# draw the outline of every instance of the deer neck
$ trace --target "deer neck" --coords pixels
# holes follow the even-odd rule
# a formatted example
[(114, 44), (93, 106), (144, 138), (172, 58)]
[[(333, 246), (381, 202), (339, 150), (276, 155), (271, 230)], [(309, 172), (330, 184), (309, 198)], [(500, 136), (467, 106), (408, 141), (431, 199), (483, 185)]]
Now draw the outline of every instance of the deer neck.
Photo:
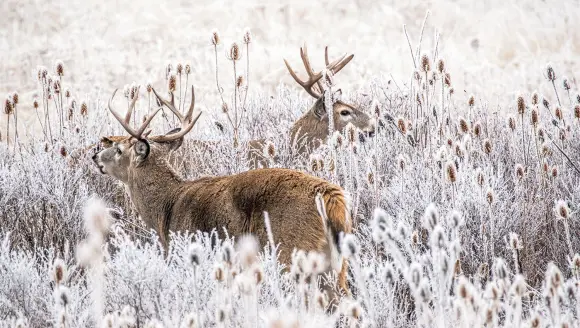
[(327, 141), (328, 133), (328, 120), (325, 118), (320, 119), (310, 110), (297, 121), (292, 128), (291, 133), (291, 142), (298, 145), (297, 149), (299, 153), (304, 153), (316, 148)]
[(173, 170), (167, 162), (161, 163), (147, 163), (147, 162), (131, 169), (127, 186), (130, 197), (138, 212), (148, 228), (153, 228), (158, 234), (163, 244), (167, 246), (168, 228), (170, 224), (171, 213), (171, 209), (175, 200), (175, 196), (184, 182)]

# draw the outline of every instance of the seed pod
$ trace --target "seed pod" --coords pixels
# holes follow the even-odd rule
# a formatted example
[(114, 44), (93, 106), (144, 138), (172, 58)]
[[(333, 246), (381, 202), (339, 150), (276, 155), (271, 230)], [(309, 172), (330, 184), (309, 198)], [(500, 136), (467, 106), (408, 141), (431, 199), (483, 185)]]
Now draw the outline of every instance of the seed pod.
[(563, 87), (565, 91), (569, 91), (571, 88), (569, 82), (567, 78), (563, 78)]
[(240, 59), (241, 55), (239, 47), (239, 45), (235, 42), (231, 44), (228, 55), (228, 59), (232, 60), (233, 61), (237, 61)]
[(558, 120), (562, 120), (563, 116), (562, 111), (560, 108), (561, 107), (556, 107), (554, 112), (556, 117)]
[(552, 64), (548, 64), (546, 68), (546, 76), (549, 81), (554, 81), (556, 79), (556, 75), (552, 66), (550, 65)]
[(539, 117), (538, 113), (537, 108), (534, 108), (531, 113), (531, 121), (533, 126), (536, 127), (537, 127), (539, 119)]
[(580, 119), (580, 105), (575, 105), (574, 110), (574, 114), (576, 119)]
[(188, 62), (185, 66), (185, 74), (187, 75), (191, 73), (191, 66)]
[(38, 109), (39, 107), (39, 103), (37, 98), (34, 98), (33, 103), (33, 107), (34, 109)]
[(170, 92), (174, 92), (176, 89), (177, 80), (175, 75), (173, 74), (171, 74), (169, 78), (169, 81), (168, 88)]
[(513, 117), (509, 117), (508, 121), (508, 125), (511, 130), (513, 131), (511, 132), (515, 131), (516, 126), (516, 122), (514, 118)]
[(182, 75), (183, 71), (183, 65), (180, 63), (178, 63), (176, 67), (177, 73), (178, 75)]
[(62, 61), (61, 60), (57, 60), (55, 64), (55, 72), (57, 75), (62, 77), (64, 74), (64, 65)]
[(471, 95), (468, 100), (468, 105), (471, 107), (473, 107), (475, 103), (475, 99), (473, 95)]
[(439, 59), (437, 65), (438, 72), (441, 74), (445, 71), (445, 63), (443, 59)]
[(215, 46), (219, 45), (220, 43), (220, 38), (219, 33), (215, 28), (212, 32), (211, 39), (211, 43)]
[(474, 135), (477, 137), (479, 137), (481, 134), (481, 124), (478, 122), (477, 121), (474, 125), (473, 130)]
[(449, 182), (454, 183), (456, 182), (457, 178), (457, 173), (455, 163), (452, 161), (448, 161), (446, 164), (445, 170), (446, 172), (446, 176)]
[(534, 92), (532, 95), (531, 99), (532, 103), (532, 105), (537, 105), (539, 101), (539, 96), (537, 92)]
[(243, 38), (243, 42), (244, 44), (248, 44), (252, 42), (252, 36), (251, 32), (249, 28), (246, 28), (245, 31)]
[(483, 143), (483, 149), (485, 153), (489, 155), (491, 153), (492, 149), (492, 144), (490, 140), (489, 139), (485, 139)]
[(86, 117), (88, 113), (88, 107), (87, 103), (83, 101), (81, 104), (80, 114), (84, 117)]
[(7, 97), (5, 101), (4, 111), (6, 115), (11, 115), (13, 112), (14, 108), (11, 97)]
[(490, 203), (490, 205), (494, 202), (495, 198), (495, 194), (493, 190), (494, 189), (488, 188), (487, 192), (486, 193), (486, 198), (489, 205)]
[(427, 72), (430, 71), (430, 62), (429, 57), (425, 54), (423, 54), (421, 58), (421, 68), (423, 72)]
[(451, 85), (451, 78), (449, 73), (447, 72), (445, 73), (444, 82), (445, 86), (450, 87)]
[(405, 135), (407, 134), (406, 124), (404, 119), (403, 118), (399, 118), (397, 122), (397, 125), (402, 134)]
[(467, 122), (464, 118), (461, 117), (459, 120), (459, 122), (460, 130), (464, 133), (468, 133), (469, 131), (469, 126)]
[(525, 112), (526, 107), (524, 98), (522, 97), (524, 96), (518, 96), (517, 99), (517, 106), (518, 114), (523, 115)]

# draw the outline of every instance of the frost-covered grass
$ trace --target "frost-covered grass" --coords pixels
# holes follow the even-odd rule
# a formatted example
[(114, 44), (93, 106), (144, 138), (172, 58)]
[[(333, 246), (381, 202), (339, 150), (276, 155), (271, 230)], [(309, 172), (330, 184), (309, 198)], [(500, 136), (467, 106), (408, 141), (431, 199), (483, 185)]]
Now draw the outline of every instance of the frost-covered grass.
[[(432, 7), (431, 21), (443, 34), (436, 52), (431, 32), (425, 32), (420, 52), (417, 48), (424, 11), (423, 5), (384, 5), (379, 13), (373, 4), (360, 1), (324, 16), (314, 14), (326, 3), (305, 4), (266, 6), (251, 24), (243, 24), (216, 7), (188, 9), (202, 12), (198, 21), (176, 6), (157, 10), (144, 31), (135, 28), (135, 7), (125, 20), (104, 20), (133, 29), (100, 38), (101, 52), (87, 52), (82, 66), (74, 53), (64, 56), (62, 37), (49, 40), (48, 49), (61, 49), (60, 55), (40, 54), (30, 60), (20, 78), (11, 65), (38, 44), (29, 42), (13, 49), (0, 65), (10, 84), (2, 84), (3, 92), (19, 91), (18, 103), (10, 117), (10, 144), (3, 131), (0, 152), (0, 326), (117, 327), (193, 327), (192, 321), (218, 327), (323, 327), (338, 326), (505, 327), (572, 327), (580, 325), (580, 224), (578, 217), (580, 190), (580, 97), (571, 71), (578, 64), (563, 58), (578, 51), (571, 17), (579, 10), (566, 3), (546, 4), (538, 20), (545, 23), (542, 31), (534, 25), (517, 24), (530, 19), (532, 3), (485, 2), (477, 5), (442, 3)], [(312, 283), (311, 263), (318, 257), (297, 252), (289, 272), (282, 272), (269, 245), (259, 250), (248, 238), (239, 246), (236, 239), (218, 240), (215, 233), (175, 233), (167, 254), (135, 213), (122, 185), (95, 171), (88, 153), (77, 158), (79, 150), (97, 141), (100, 136), (125, 134), (104, 108), (112, 89), (135, 81), (141, 85), (136, 117), (139, 121), (153, 106), (146, 88), (148, 78), (159, 91), (167, 84), (164, 61), (169, 59), (174, 68), (189, 61), (193, 73), (186, 77), (196, 86), (197, 107), (205, 109), (204, 124), (193, 129), (180, 149), (176, 171), (191, 180), (204, 175), (234, 174), (249, 169), (244, 148), (250, 139), (265, 138), (272, 142), (276, 156), (271, 165), (299, 169), (341, 185), (351, 195), (356, 231), (342, 240), (350, 265), (349, 280), (353, 296), (343, 298), (335, 314), (324, 312), (326, 301)], [(351, 83), (351, 90), (343, 85), (343, 99), (375, 115), (381, 122), (376, 136), (360, 144), (355, 130), (339, 131), (307, 160), (291, 156), (288, 142), (291, 125), (313, 102), (297, 95), (296, 88), (276, 84), (281, 76), (290, 81), (280, 61), (283, 56), (298, 62), (297, 37), (327, 42), (332, 44), (355, 44), (357, 58), (333, 80)], [(195, 29), (217, 19), (208, 13), (231, 19), (221, 36), (232, 36), (235, 24), (251, 26), (250, 74), (238, 91), (250, 90), (239, 132), (239, 147), (233, 147), (233, 131), (221, 111), (209, 29)], [(5, 12), (14, 7), (63, 14), (62, 20), (37, 19), (38, 25), (51, 23), (57, 36), (76, 11), (73, 3), (55, 10), (38, 4), (7, 1), (0, 5)], [(112, 11), (121, 17), (130, 5), (95, 6), (95, 10), (69, 33), (92, 36), (103, 25), (88, 23)], [(399, 23), (394, 31), (364, 33), (374, 20), (386, 23), (396, 12), (405, 13), (400, 22), (408, 22), (414, 60)], [(222, 43), (218, 51), (220, 79), (226, 101), (232, 100), (232, 66), (223, 56), (230, 44)], [(333, 32), (310, 35), (286, 33), (300, 16), (286, 12), (303, 12), (301, 29), (335, 20)], [(457, 38), (473, 37), (463, 24), (479, 16), (479, 50), (464, 50)], [(175, 126), (172, 117), (159, 115), (153, 123), (154, 133), (164, 133)], [(514, 38), (529, 47), (506, 59), (489, 48), (508, 52)], [(451, 8), (465, 21), (441, 23), (437, 11)], [(499, 37), (492, 23), (509, 19), (512, 33)], [(191, 139), (210, 140), (209, 151), (198, 153)], [(38, 34), (37, 27), (15, 19), (12, 24), (29, 26), (17, 33)], [(322, 43), (312, 42), (310, 54), (317, 68), (322, 60), (313, 49)], [(54, 58), (63, 59), (64, 76), (58, 78)], [(37, 78), (36, 64), (47, 65), (47, 77)], [(33, 93), (38, 96), (38, 112), (29, 107)], [(15, 44), (2, 29), (2, 46)], [(198, 49), (184, 40), (186, 33), (197, 40)], [(236, 4), (240, 13), (260, 7)], [(14, 118), (18, 117), (19, 142), (15, 143)], [(245, 47), (238, 68), (245, 75)], [(126, 99), (119, 92), (115, 105), (123, 107)], [(61, 82), (61, 94), (54, 93), (54, 80)], [(0, 129), (5, 132), (8, 116), (3, 114)], [(188, 21), (178, 29), (166, 22)], [(346, 19), (355, 12), (366, 21)], [(109, 38), (128, 42), (118, 48)], [(53, 80), (51, 90), (45, 88), (49, 75)], [(165, 35), (158, 45), (152, 35)], [(186, 89), (183, 78), (176, 94)], [(389, 64), (391, 55), (399, 60)]]

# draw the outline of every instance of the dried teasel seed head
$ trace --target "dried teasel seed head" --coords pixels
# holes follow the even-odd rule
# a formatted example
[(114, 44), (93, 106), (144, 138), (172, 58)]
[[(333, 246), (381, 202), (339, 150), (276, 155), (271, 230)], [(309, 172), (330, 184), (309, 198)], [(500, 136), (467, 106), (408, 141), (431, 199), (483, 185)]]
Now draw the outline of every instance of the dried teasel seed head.
[(53, 264), (52, 272), (53, 280), (57, 285), (60, 285), (66, 278), (67, 268), (63, 260), (59, 259), (56, 259)]
[(183, 65), (180, 63), (178, 63), (176, 67), (176, 70), (178, 75), (182, 75), (183, 71)]
[(558, 168), (555, 164), (551, 169), (551, 175), (554, 179), (555, 178), (558, 176)]
[(188, 63), (186, 63), (185, 68), (185, 74), (187, 75), (191, 73), (191, 65)]
[(466, 120), (462, 117), (461, 116), (459, 120), (459, 124), (460, 130), (464, 133), (468, 133), (469, 131), (469, 126)]
[(563, 87), (565, 91), (569, 91), (571, 88), (569, 81), (565, 76), (563, 79)]
[(71, 97), (71, 93), (69, 89), (67, 88), (65, 88), (64, 94), (66, 98), (70, 98)]
[(67, 157), (68, 153), (65, 147), (63, 146), (61, 146), (59, 152), (62, 157)]
[(429, 57), (425, 54), (423, 54), (421, 58), (421, 69), (423, 72), (427, 72), (430, 71), (430, 61)]
[(480, 137), (482, 128), (481, 127), (481, 123), (477, 122), (474, 124), (473, 131), (473, 132), (476, 137)]
[(80, 114), (85, 117), (87, 116), (88, 112), (88, 107), (87, 103), (83, 101), (81, 104)]
[(475, 99), (473, 95), (471, 95), (468, 100), (468, 106), (473, 107), (475, 103)]
[(169, 78), (168, 88), (170, 92), (174, 92), (176, 89), (177, 80), (175, 75), (173, 74), (171, 74)]
[(61, 85), (59, 80), (55, 80), (53, 83), (53, 90), (55, 94), (59, 94), (61, 91)]
[(538, 139), (543, 143), (545, 141), (544, 130), (543, 128), (539, 128), (538, 131)]
[(442, 74), (445, 70), (445, 63), (443, 59), (439, 59), (437, 63), (437, 69), (440, 74)]
[(493, 190), (494, 189), (488, 188), (486, 194), (486, 199), (489, 205), (493, 204), (493, 203), (495, 199), (495, 194)]
[(451, 183), (455, 183), (457, 179), (457, 171), (455, 163), (453, 161), (449, 160), (446, 164), (445, 169), (447, 180)]
[(534, 108), (531, 112), (531, 122), (534, 127), (537, 127), (539, 120), (539, 116), (537, 108)]
[(546, 67), (546, 78), (550, 81), (555, 81), (556, 77), (556, 75), (553, 68), (551, 64), (548, 64)]
[(342, 147), (344, 143), (344, 139), (342, 135), (339, 131), (335, 131), (333, 135), (333, 142), (335, 149), (338, 149)]
[(543, 106), (547, 109), (549, 109), (550, 105), (550, 102), (545, 98), (543, 98), (542, 101)]
[(404, 119), (400, 117), (397, 121), (397, 125), (400, 131), (403, 135), (406, 135), (407, 133), (406, 123)]
[(219, 282), (223, 281), (225, 277), (224, 270), (222, 266), (217, 264), (214, 270), (214, 279)]
[(518, 163), (518, 164), (515, 165), (515, 173), (518, 180), (522, 179), (523, 178), (525, 173), (525, 169), (524, 169), (523, 165), (522, 165)]
[(405, 169), (406, 165), (406, 161), (405, 157), (401, 154), (397, 156), (397, 164), (398, 168), (402, 171)]
[(563, 116), (562, 111), (560, 107), (556, 107), (554, 111), (556, 118), (558, 118), (558, 120), (562, 120)]
[(445, 86), (450, 87), (451, 85), (451, 80), (450, 73), (446, 72), (444, 78), (444, 82)]
[(18, 104), (19, 102), (19, 94), (16, 92), (15, 91), (12, 95), (12, 101), (14, 106)]
[(580, 119), (580, 105), (575, 105), (574, 110), (574, 116), (576, 119)]
[(345, 135), (346, 133), (348, 143), (351, 144), (355, 143), (357, 139), (357, 131), (355, 126), (350, 122), (349, 122), (345, 128)]
[(477, 184), (481, 187), (483, 187), (485, 183), (485, 177), (481, 169), (478, 169), (476, 175), (476, 180)]
[(513, 131), (511, 132), (515, 131), (516, 125), (516, 123), (515, 118), (511, 117), (510, 116), (508, 120), (508, 124), (509, 128)]
[(4, 112), (6, 115), (10, 115), (13, 113), (14, 109), (14, 106), (11, 97), (7, 97), (5, 101)]
[(539, 96), (537, 92), (534, 92), (531, 97), (532, 106), (533, 105), (537, 105), (539, 102)]
[(239, 75), (236, 80), (236, 88), (238, 88), (238, 89), (242, 87), (244, 83), (244, 77), (241, 75)]
[(233, 61), (238, 61), (241, 57), (241, 52), (239, 46), (236, 42), (233, 42), (230, 47), (228, 54), (228, 59), (232, 60)]
[(489, 139), (485, 139), (483, 142), (483, 149), (485, 153), (489, 155), (492, 151), (492, 144), (490, 140)]
[(450, 88), (449, 90), (449, 94), (451, 97), (454, 93), (454, 88)]
[(151, 82), (147, 82), (146, 87), (146, 91), (149, 93), (153, 92), (152, 91), (152, 84)]
[(217, 29), (213, 29), (215, 30), (212, 30), (211, 39), (210, 39), (212, 44), (215, 46), (219, 45), (221, 40), (219, 34), (218, 30)]
[(274, 158), (276, 154), (276, 150), (275, 146), (271, 141), (267, 141), (265, 145), (264, 144), (263, 152), (265, 156), (271, 159), (273, 159)]
[(566, 140), (567, 138), (566, 131), (562, 129), (563, 130), (559, 130), (559, 136), (560, 140)]
[(37, 98), (34, 98), (33, 103), (33, 107), (34, 109), (38, 109), (39, 107), (39, 103)]
[(244, 44), (248, 44), (252, 42), (252, 36), (251, 32), (249, 28), (246, 28), (244, 34), (243, 38), (243, 42)]
[(64, 76), (64, 65), (62, 61), (61, 60), (57, 60), (55, 64), (55, 71), (56, 75), (61, 76), (61, 77)]
[(517, 106), (518, 114), (523, 115), (525, 112), (526, 106), (525, 102), (524, 97), (520, 95), (520, 96), (517, 97)]

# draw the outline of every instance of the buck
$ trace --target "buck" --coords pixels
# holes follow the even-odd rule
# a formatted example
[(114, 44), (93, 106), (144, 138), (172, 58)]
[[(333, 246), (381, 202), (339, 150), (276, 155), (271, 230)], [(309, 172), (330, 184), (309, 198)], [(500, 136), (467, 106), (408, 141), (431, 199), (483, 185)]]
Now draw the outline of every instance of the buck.
[[(362, 141), (365, 136), (372, 137), (375, 132), (376, 120), (355, 106), (344, 102), (340, 100), (342, 92), (339, 88), (330, 95), (326, 93), (331, 91), (325, 90), (321, 80), (325, 74), (333, 76), (345, 67), (353, 58), (354, 54), (348, 56), (344, 55), (329, 63), (328, 47), (325, 47), (325, 56), (326, 72), (322, 71), (313, 72), (305, 44), (300, 50), (300, 55), (308, 77), (305, 81), (299, 78), (285, 58), (285, 65), (293, 79), (311, 96), (316, 100), (313, 106), (294, 123), (290, 132), (290, 143), (295, 154), (300, 155), (307, 158), (310, 153), (321, 145), (326, 143), (329, 136), (329, 121), (332, 116), (334, 129), (342, 132), (349, 122), (364, 133), (360, 135)], [(267, 168), (268, 162), (264, 156), (265, 139), (250, 141), (249, 145), (250, 151), (249, 155), (251, 166), (255, 167), (259, 165)], [(332, 96), (332, 112), (328, 113), (325, 103), (325, 96)]]
[[(339, 186), (295, 170), (270, 168), (253, 170), (233, 175), (201, 178), (193, 181), (185, 181), (177, 175), (167, 160), (171, 152), (179, 148), (185, 135), (191, 130), (201, 114), (200, 110), (194, 115), (195, 100), (192, 86), (192, 99), (188, 111), (183, 115), (169, 101), (162, 99), (162, 103), (178, 118), (181, 126), (164, 135), (149, 137), (148, 125), (161, 108), (153, 112), (138, 129), (131, 128), (130, 122), (132, 105), (123, 119), (112, 106), (114, 92), (107, 107), (129, 136), (115, 141), (107, 148), (101, 150), (91, 158), (99, 171), (120, 181), (124, 184), (131, 200), (145, 224), (157, 232), (163, 245), (167, 249), (170, 231), (209, 231), (216, 229), (221, 232), (225, 227), (230, 235), (254, 234), (263, 246), (268, 240), (263, 216), (265, 211), (269, 213), (271, 229), (275, 243), (280, 245), (280, 262), (290, 265), (293, 249), (322, 252), (329, 260), (330, 266), (326, 272), (335, 271), (338, 275), (337, 286), (348, 294), (346, 282), (347, 263), (340, 254), (339, 239), (342, 234), (351, 232), (351, 225), (348, 202), (344, 192)], [(323, 287), (335, 301), (336, 295), (328, 284)], [(317, 206), (316, 197), (320, 200)]]

